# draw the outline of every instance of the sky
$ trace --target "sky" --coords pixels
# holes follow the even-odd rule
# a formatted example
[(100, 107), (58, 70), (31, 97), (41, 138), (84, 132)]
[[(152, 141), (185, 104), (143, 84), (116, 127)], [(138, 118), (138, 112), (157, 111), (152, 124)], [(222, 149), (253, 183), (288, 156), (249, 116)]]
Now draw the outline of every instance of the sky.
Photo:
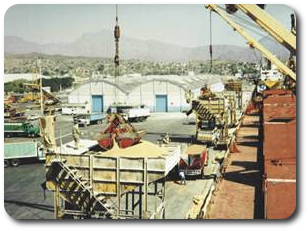
[[(41, 5), (14, 5), (7, 10), (4, 20), (4, 36), (17, 36), (31, 42), (35, 42), (40, 44), (66, 42), (72, 42), (85, 33), (98, 31), (102, 29), (107, 29), (113, 31), (115, 23), (115, 5), (48, 5), (43, 4)], [(186, 47), (204, 46), (209, 44), (209, 35), (210, 31), (209, 26), (209, 11), (205, 9), (203, 5), (198, 4), (192, 5), (140, 5), (119, 5), (119, 24), (121, 28), (121, 34), (130, 37), (146, 40), (155, 40), (170, 44), (178, 45)], [(224, 20), (214, 13), (212, 16), (212, 24), (213, 44), (224, 44), (245, 46), (245, 40), (231, 29)], [(290, 28), (290, 14), (293, 13), (292, 9), (285, 5), (267, 5), (266, 11), (288, 28)], [(262, 36), (258, 33), (250, 33), (258, 39)]]

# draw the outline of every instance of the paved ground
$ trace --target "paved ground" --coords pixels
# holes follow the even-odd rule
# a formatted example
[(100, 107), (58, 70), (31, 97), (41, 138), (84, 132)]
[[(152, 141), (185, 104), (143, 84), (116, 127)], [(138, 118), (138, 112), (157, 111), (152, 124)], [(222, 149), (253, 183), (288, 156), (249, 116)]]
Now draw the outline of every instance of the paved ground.
[(186, 179), (186, 185), (180, 185), (179, 182), (169, 181), (166, 184), (166, 219), (181, 219), (185, 218), (188, 211), (193, 205), (193, 198), (196, 196), (201, 194), (204, 190), (206, 186), (207, 179)]
[[(9, 215), (18, 219), (53, 219), (53, 197), (52, 193), (46, 191), (46, 199), (44, 199), (43, 189), (39, 186), (45, 179), (45, 173), (44, 164), (33, 161), (28, 161), (15, 168), (11, 167), (4, 169), (5, 197), (5, 208)], [(147, 129), (148, 133), (144, 139), (154, 142), (167, 132), (171, 135), (171, 139), (175, 141), (190, 142), (191, 138), (195, 132), (194, 118), (192, 117), (188, 120), (186, 116), (180, 113), (154, 113), (147, 121), (140, 123), (132, 123), (137, 128)], [(187, 185), (183, 186), (172, 180), (169, 180), (166, 185), (166, 218), (173, 219), (182, 219), (192, 204), (193, 197), (201, 192), (206, 183), (206, 179), (193, 179), (187, 181)], [(70, 133), (71, 132), (72, 120), (70, 117), (64, 116), (59, 118), (56, 127), (56, 133), (58, 138), (60, 134), (60, 127), (63, 138), (63, 143), (70, 141), (72, 139)], [(80, 129), (84, 132), (83, 138), (92, 138), (97, 132), (102, 131), (105, 125), (94, 125)], [(4, 140), (6, 142), (29, 140), (26, 138), (12, 138)]]
[(262, 153), (260, 152), (259, 133), (259, 116), (245, 116), (242, 127), (240, 128), (237, 141), (240, 153), (230, 154), (229, 164), (226, 169), (223, 179), (220, 184), (216, 196), (212, 199), (213, 203), (208, 214), (208, 219), (259, 219), (263, 218), (263, 207), (261, 182), (262, 172)]
[[(6, 210), (12, 217), (20, 219), (53, 219), (53, 194), (47, 191), (45, 200), (43, 191), (40, 185), (45, 179), (45, 173), (44, 164), (33, 161), (29, 161), (16, 168), (7, 168), (4, 170), (5, 182), (5, 206)], [(249, 211), (253, 211), (253, 205), (252, 196), (255, 191), (256, 186), (254, 182), (238, 182), (238, 181), (259, 173), (255, 171), (256, 157), (257, 147), (253, 147), (257, 135), (254, 123), (257, 123), (256, 118), (250, 118), (250, 122), (246, 120), (244, 126), (239, 133), (241, 154), (233, 154), (232, 165), (228, 168), (225, 181), (229, 183), (225, 190), (221, 189), (219, 199), (214, 201), (218, 209), (213, 208), (211, 218), (233, 218), (229, 214), (229, 203), (233, 206), (238, 205), (239, 201), (245, 202), (249, 201)], [(132, 123), (137, 128), (144, 129), (148, 132), (144, 138), (149, 141), (156, 143), (164, 134), (169, 133), (172, 141), (179, 142), (190, 142), (195, 133), (194, 117), (187, 118), (186, 116), (180, 113), (154, 113), (147, 121), (140, 123)], [(208, 179), (187, 179), (187, 185), (181, 185), (175, 180), (169, 179), (166, 184), (166, 219), (179, 219), (184, 218), (187, 211), (192, 207), (194, 196), (201, 194), (207, 185)], [(56, 137), (62, 136), (62, 142), (65, 143), (72, 140), (71, 134), (72, 122), (72, 118), (68, 116), (62, 116), (57, 118), (56, 129)], [(88, 127), (82, 127), (83, 138), (93, 138), (96, 133), (104, 130), (106, 124), (100, 125), (92, 125)], [(5, 142), (20, 141), (28, 140), (28, 138), (12, 138), (4, 140)], [(244, 213), (246, 217), (252, 218), (257, 216), (252, 213)], [(232, 199), (227, 203), (222, 199), (227, 196)], [(243, 185), (234, 189), (233, 185)], [(246, 212), (238, 209), (238, 213)], [(243, 163), (250, 161), (248, 165)], [(59, 144), (60, 139), (56, 140)], [(245, 195), (249, 195), (246, 199)]]
[[(194, 116), (192, 115), (188, 118), (182, 113), (152, 113), (150, 117), (144, 122), (132, 123), (132, 125), (139, 129), (145, 129), (147, 133), (144, 138), (149, 141), (156, 142), (161, 136), (167, 132), (173, 134), (175, 138), (179, 139), (180, 138), (192, 137), (195, 133)], [(71, 129), (72, 131), (73, 121), (72, 116), (57, 116), (55, 130), (56, 136), (56, 140), (59, 145), (60, 141), (60, 137), (62, 137), (62, 142), (66, 143), (72, 140)], [(102, 125), (98, 125), (94, 124), (87, 127), (80, 126), (80, 129), (84, 135), (80, 136), (83, 138), (93, 139), (97, 133), (103, 131), (106, 126), (107, 125), (103, 123)], [(5, 138), (5, 142), (20, 142), (30, 140), (26, 137), (16, 137), (12, 138)], [(40, 140), (40, 138), (36, 138), (36, 140)]]
[(45, 173), (44, 164), (27, 163), (16, 168), (9, 167), (4, 170), (4, 205), (7, 212), (10, 215), (14, 218), (21, 219), (53, 219), (53, 197), (52, 193), (46, 191), (46, 198), (44, 201), (44, 196), (42, 188), (40, 186), (41, 183), (45, 181)]

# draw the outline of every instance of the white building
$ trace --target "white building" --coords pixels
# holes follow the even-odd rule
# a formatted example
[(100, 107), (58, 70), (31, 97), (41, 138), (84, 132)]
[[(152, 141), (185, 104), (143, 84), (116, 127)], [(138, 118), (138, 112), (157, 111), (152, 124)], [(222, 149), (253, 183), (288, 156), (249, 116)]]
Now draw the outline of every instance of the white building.
[(267, 70), (265, 70), (261, 69), (261, 71), (260, 80), (264, 81), (267, 80), (278, 81), (283, 79), (283, 76), (281, 72), (279, 72), (276, 66), (277, 65), (272, 64), (271, 67), (271, 69)]
[(179, 112), (190, 108), (190, 105), (186, 103), (185, 94), (186, 91), (190, 90), (195, 93), (195, 97), (199, 94), (200, 88), (207, 84), (213, 92), (223, 91), (223, 84), (220, 76), (210, 75), (179, 76), (175, 75), (159, 76), (161, 75), (141, 76), (136, 75), (134, 76), (123, 76), (119, 77), (116, 85), (114, 78), (104, 78), (101, 76), (96, 76), (92, 77), (92, 82), (89, 81), (78, 86), (68, 95), (68, 103), (82, 103), (89, 102), (92, 106), (92, 111), (106, 111), (109, 106), (110, 105), (115, 102), (128, 105), (144, 105), (150, 108), (152, 112)]
[[(5, 83), (17, 80), (22, 80), (33, 81), (37, 79), (39, 79), (39, 75), (35, 73), (25, 73), (23, 74), (4, 74), (4, 83)], [(42, 75), (42, 78), (48, 79), (51, 77), (47, 76)]]

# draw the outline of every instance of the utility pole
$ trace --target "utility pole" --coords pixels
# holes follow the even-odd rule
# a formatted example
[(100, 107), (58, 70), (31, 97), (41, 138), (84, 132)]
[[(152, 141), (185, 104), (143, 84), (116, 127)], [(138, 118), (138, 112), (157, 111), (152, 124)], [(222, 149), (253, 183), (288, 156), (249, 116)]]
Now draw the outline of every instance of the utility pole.
[(43, 95), (42, 82), (41, 67), (41, 61), (39, 58), (37, 61), (37, 69), (40, 80), (40, 104), (41, 114), (44, 115), (44, 102)]

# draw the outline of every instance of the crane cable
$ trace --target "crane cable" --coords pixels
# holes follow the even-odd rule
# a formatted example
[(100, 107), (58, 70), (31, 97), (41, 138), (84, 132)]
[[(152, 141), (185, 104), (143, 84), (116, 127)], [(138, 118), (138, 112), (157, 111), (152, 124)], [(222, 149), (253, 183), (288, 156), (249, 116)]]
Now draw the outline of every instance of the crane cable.
[[(255, 34), (259, 36), (264, 37), (267, 35), (260, 27), (253, 22), (247, 18), (245, 18), (245, 16), (234, 13), (236, 14), (229, 14), (230, 19), (231, 18), (237, 23), (245, 29), (246, 29)], [(225, 11), (225, 8), (221, 6), (217, 5), (218, 8)], [(266, 37), (269, 39), (276, 42), (272, 37)]]
[(114, 95), (114, 102), (117, 103), (117, 94), (116, 89), (118, 86), (119, 67), (119, 44), (120, 32), (120, 28), (118, 24), (118, 6), (116, 3), (116, 25), (114, 29), (115, 47), (115, 55), (114, 59), (115, 69), (114, 74), (115, 78)]
[[(241, 11), (240, 13), (229, 14), (228, 12), (229, 17), (235, 18), (243, 22), (244, 23), (248, 24), (256, 29), (261, 30), (259, 31), (263, 31), (258, 25), (253, 22), (248, 18), (244, 15), (241, 15)], [(226, 9), (224, 7), (217, 5), (218, 8), (224, 11), (226, 11)]]
[[(250, 32), (254, 33), (259, 36), (263, 37), (267, 35), (262, 31), (260, 27), (255, 24), (242, 16), (241, 16), (237, 14), (229, 14), (230, 17), (237, 23), (245, 29), (249, 30)], [(252, 47), (256, 61), (260, 61), (261, 63), (262, 58), (263, 57), (259, 58), (255, 49), (253, 48)], [(225, 10), (224, 8), (218, 5), (217, 7), (221, 9), (221, 10)], [(275, 41), (273, 38), (269, 37), (267, 38), (273, 41)]]
[(116, 5), (116, 25), (114, 29), (115, 45), (115, 55), (114, 59), (115, 67), (118, 67), (119, 65), (119, 44), (120, 32), (120, 28), (118, 24), (118, 5)]
[(210, 43), (209, 47), (210, 59), (210, 74), (212, 71), (213, 61), (213, 57), (212, 42), (212, 9), (210, 12)]

